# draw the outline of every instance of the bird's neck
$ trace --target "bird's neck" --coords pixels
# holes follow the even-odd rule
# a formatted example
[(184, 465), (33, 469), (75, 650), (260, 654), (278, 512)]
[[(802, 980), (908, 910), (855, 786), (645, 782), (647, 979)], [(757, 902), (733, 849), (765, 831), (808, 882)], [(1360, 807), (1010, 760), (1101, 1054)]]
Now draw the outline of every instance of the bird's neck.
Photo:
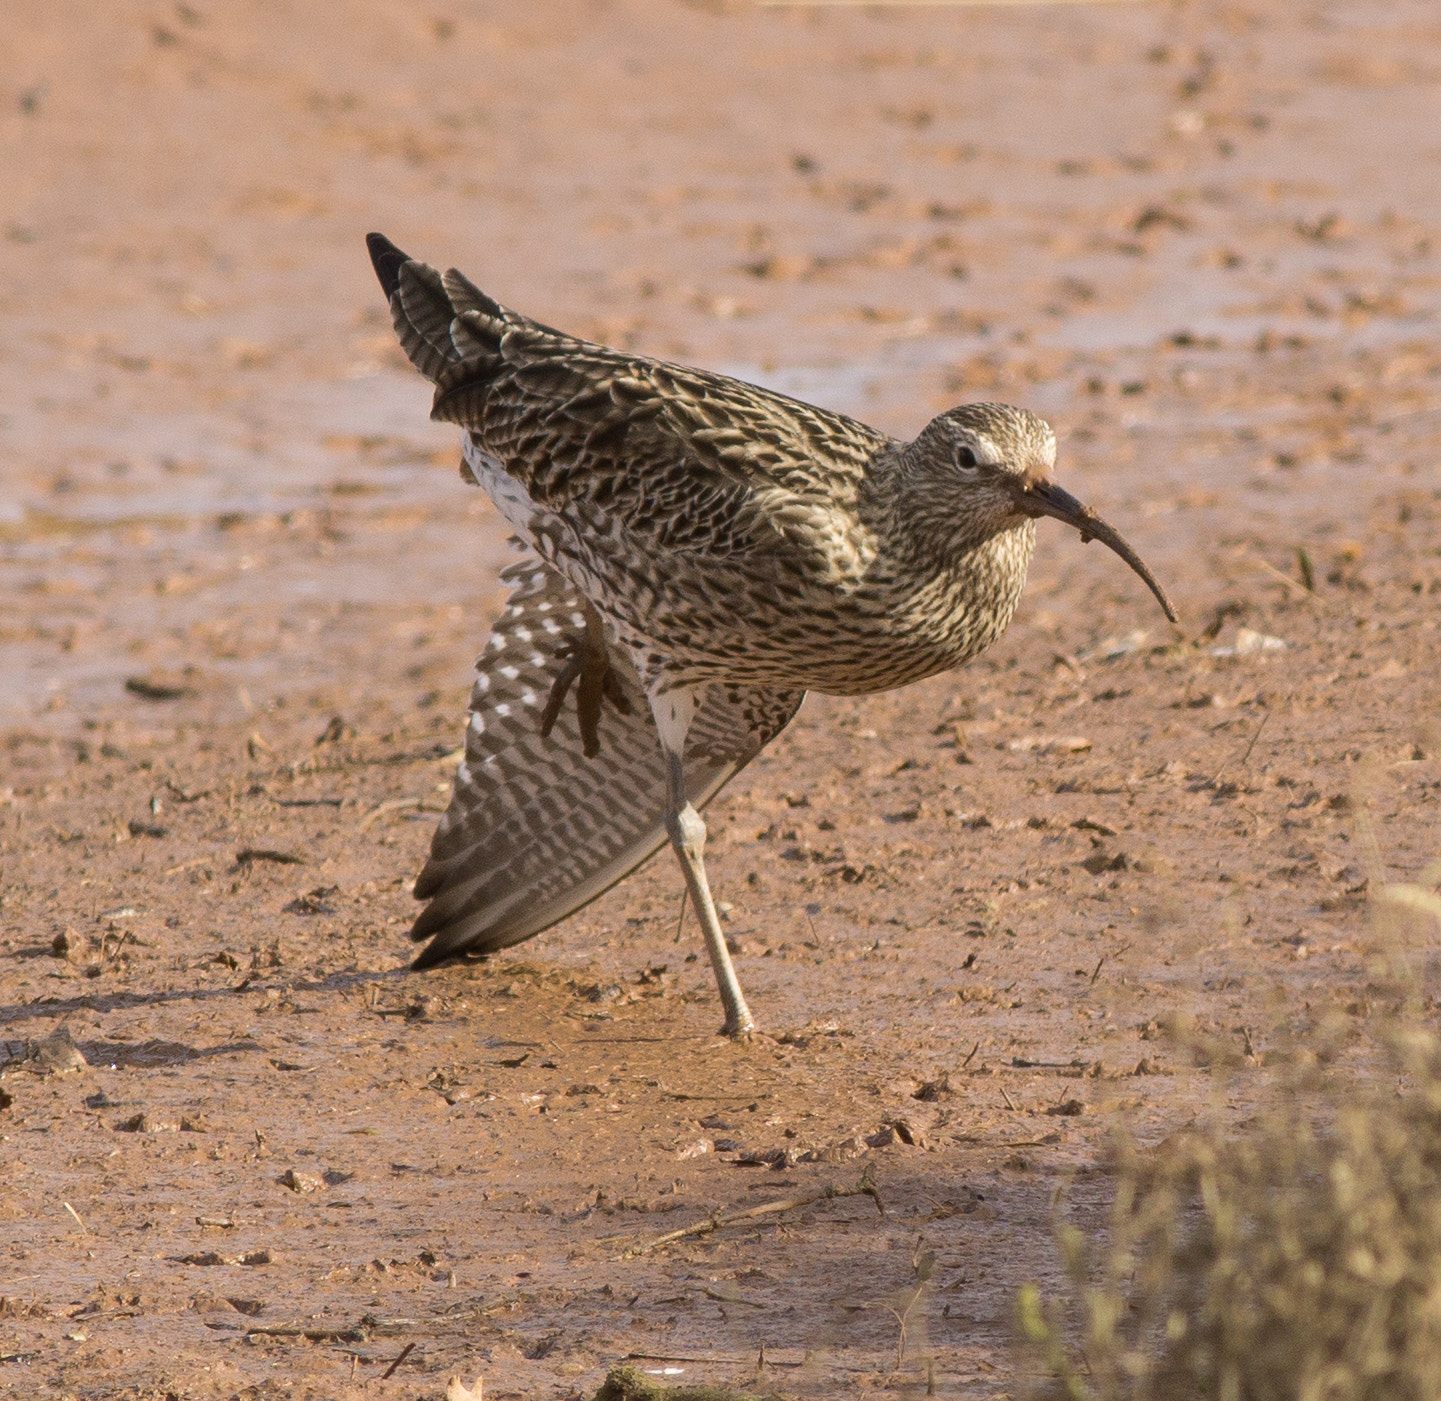
[(872, 580), (878, 591), (886, 593), (894, 616), (949, 657), (948, 666), (959, 665), (977, 654), (1004, 632), (1019, 602), (1035, 542), (1035, 522), (1017, 516), (998, 530), (973, 508), (968, 509), (964, 491), (939, 486), (933, 474), (911, 470), (902, 451), (877, 474), (863, 512), (869, 515), (880, 547), (876, 555), (887, 577)]

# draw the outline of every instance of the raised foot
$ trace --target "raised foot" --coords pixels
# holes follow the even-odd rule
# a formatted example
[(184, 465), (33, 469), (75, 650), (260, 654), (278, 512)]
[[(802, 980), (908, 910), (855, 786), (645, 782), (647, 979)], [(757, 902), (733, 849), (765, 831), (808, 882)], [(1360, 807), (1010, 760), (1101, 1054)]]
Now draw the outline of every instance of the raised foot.
[(632, 706), (621, 687), (618, 676), (611, 667), (600, 618), (589, 604), (585, 605), (586, 631), (582, 637), (567, 639), (555, 654), (566, 662), (554, 681), (541, 719), (540, 730), (542, 737), (548, 737), (553, 729), (572, 684), (579, 678), (577, 692), (577, 715), (585, 757), (592, 758), (599, 754), (600, 747), (598, 730), (603, 700), (609, 700), (621, 715), (631, 714)]

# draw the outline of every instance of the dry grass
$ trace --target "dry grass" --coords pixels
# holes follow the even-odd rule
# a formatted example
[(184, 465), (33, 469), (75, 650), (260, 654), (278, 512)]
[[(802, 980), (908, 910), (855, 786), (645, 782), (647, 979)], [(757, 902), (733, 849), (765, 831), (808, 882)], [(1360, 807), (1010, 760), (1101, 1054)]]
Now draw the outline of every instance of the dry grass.
[(1020, 1293), (1017, 1318), (1024, 1345), (1043, 1377), (1033, 1393), (1050, 1401), (1185, 1401), (1189, 1398), (1248, 1401), (1424, 1401), (1441, 1395), (1441, 1037), (1426, 1024), (1431, 1003), (1421, 996), (1429, 941), (1441, 925), (1441, 902), (1429, 885), (1441, 871), (1433, 867), (1418, 886), (1377, 886), (1373, 975), (1389, 1005), (1369, 1068), (1338, 1068), (1344, 1031), (1324, 1025), (1294, 1047), (1277, 1076), (1267, 1108), (1248, 1132), (1240, 1135), (1217, 1115), (1210, 1126), (1174, 1137), (1148, 1153), (1123, 1140), (1118, 1149), (1117, 1191), (1108, 1238), (1098, 1245), (1067, 1223), (1057, 1236), (1072, 1284), (1066, 1301), (1046, 1300), (1033, 1285)]

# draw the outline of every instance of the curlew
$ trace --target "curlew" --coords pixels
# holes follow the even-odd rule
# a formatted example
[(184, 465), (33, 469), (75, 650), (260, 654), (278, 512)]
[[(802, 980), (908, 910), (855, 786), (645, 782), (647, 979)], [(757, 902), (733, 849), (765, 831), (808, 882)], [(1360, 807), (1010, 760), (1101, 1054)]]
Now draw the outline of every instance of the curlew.
[(1034, 545), (1036, 517), (1050, 516), (1109, 546), (1142, 578), (1173, 622), (1173, 608), (1148, 568), (1112, 527), (1049, 479), (1056, 456), (1053, 430), (1026, 409), (976, 402), (940, 414), (907, 444), (853, 420), (721, 375), (652, 360), (569, 337), (499, 305), (455, 270), (441, 274), (374, 233), (367, 241), (403, 350), (436, 389), (431, 417), (463, 429), (462, 477), (486, 490), (528, 551), (501, 575), (512, 591), (476, 668), (463, 761), (414, 895), (429, 902), (410, 933), (427, 944), (414, 966), (497, 950), (533, 936), (596, 898), (669, 840), (679, 860), (719, 987), (728, 1035), (754, 1028), (720, 928), (704, 865), (705, 826), (698, 811), (790, 721), (808, 690), (851, 696), (896, 688), (965, 664), (1002, 635), (1018, 604)]

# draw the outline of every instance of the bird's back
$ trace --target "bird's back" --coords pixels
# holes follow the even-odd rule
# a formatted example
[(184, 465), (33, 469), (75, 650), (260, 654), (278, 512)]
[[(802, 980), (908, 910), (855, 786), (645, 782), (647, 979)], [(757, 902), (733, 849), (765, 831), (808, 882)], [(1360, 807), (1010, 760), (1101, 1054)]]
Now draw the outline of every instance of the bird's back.
[(540, 510), (602, 516), (623, 528), (635, 548), (719, 557), (768, 552), (781, 542), (798, 555), (813, 549), (819, 558), (854, 546), (856, 496), (870, 466), (892, 441), (863, 423), (725, 376), (631, 354), (566, 335), (501, 306), (453, 269), (442, 274), (385, 246), (377, 252), (371, 249), (390, 299), (398, 336), (409, 358), (436, 386), (432, 417), (458, 424), (523, 487)]

